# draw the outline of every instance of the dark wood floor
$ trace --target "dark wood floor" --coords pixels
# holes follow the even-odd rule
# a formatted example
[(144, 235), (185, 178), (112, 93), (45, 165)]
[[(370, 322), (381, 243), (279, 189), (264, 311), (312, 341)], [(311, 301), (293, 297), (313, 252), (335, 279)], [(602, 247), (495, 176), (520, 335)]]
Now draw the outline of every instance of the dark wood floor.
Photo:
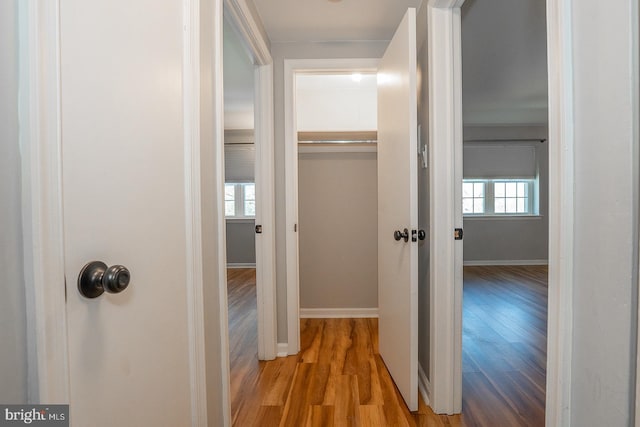
[[(253, 384), (259, 372), (261, 363), (257, 360), (257, 314), (255, 269), (227, 269), (229, 320), (230, 367), (231, 375), (231, 403), (234, 421), (237, 417), (237, 412), (243, 408), (243, 387), (247, 384)], [(244, 410), (252, 410), (250, 407)]]
[(547, 266), (528, 266), (524, 267), (464, 267), (463, 335), (463, 416), (465, 424), (485, 426), (544, 426), (546, 358), (547, 302)]
[(421, 400), (419, 411), (411, 413), (407, 410), (377, 352), (377, 319), (301, 319), (301, 353), (267, 362), (257, 362), (255, 269), (233, 269), (228, 271), (231, 368), (231, 390), (232, 418), (234, 426), (444, 426), (544, 426), (544, 391), (546, 352), (546, 267), (465, 267), (463, 362), (463, 414), (451, 417), (435, 415)]

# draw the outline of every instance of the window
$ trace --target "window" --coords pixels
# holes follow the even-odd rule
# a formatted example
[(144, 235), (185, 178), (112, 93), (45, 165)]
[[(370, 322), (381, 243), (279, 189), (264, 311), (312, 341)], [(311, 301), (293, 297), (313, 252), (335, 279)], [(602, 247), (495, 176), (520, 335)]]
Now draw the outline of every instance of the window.
[(494, 195), (494, 213), (499, 214), (525, 214), (530, 212), (529, 205), (529, 199), (528, 182), (524, 181), (493, 181)]
[(512, 179), (464, 179), (462, 195), (463, 215), (468, 216), (476, 215), (480, 216), (521, 215), (534, 215), (534, 179), (522, 179), (514, 178)]
[(225, 183), (225, 216), (228, 218), (251, 218), (255, 217), (256, 206), (255, 191), (255, 183)]
[(225, 216), (230, 217), (235, 216), (236, 208), (235, 210), (236, 188), (236, 184), (225, 184)]
[(241, 186), (244, 188), (243, 194), (244, 206), (243, 211), (245, 217), (255, 217), (255, 184), (245, 184)]
[(483, 214), (485, 211), (485, 181), (473, 181), (469, 180), (463, 182), (463, 214)]

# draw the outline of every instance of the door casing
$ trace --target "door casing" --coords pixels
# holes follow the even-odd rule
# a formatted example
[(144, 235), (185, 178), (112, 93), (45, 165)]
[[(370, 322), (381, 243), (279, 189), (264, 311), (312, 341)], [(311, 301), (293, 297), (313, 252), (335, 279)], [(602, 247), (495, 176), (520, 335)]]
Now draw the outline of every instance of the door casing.
[[(570, 425), (571, 397), (571, 369), (573, 298), (573, 222), (574, 214), (573, 201), (574, 163), (572, 44), (571, 0), (547, 0), (547, 48), (549, 83), (549, 195), (549, 274), (547, 360), (546, 424), (550, 426)], [(462, 282), (457, 276), (462, 270), (462, 257), (453, 249), (447, 249), (438, 263), (431, 259), (432, 301), (438, 311), (431, 313), (431, 326), (438, 325), (444, 330), (430, 332), (439, 334), (431, 341), (432, 366), (442, 377), (432, 383), (432, 403), (437, 413), (458, 413), (461, 408), (461, 344), (457, 335), (460, 331)], [(430, 75), (430, 88), (442, 87), (442, 92), (430, 100), (430, 114), (437, 111), (446, 115), (446, 124), (442, 134), (430, 145), (447, 144), (453, 147), (461, 146), (461, 123), (458, 113), (461, 109), (461, 79), (459, 64), (461, 57), (460, 24), (462, 0), (429, 0), (429, 60), (431, 65), (441, 68), (440, 72)], [(432, 211), (432, 227), (444, 230), (444, 240), (452, 239), (453, 222), (461, 216), (461, 210), (456, 206), (462, 178), (453, 166), (450, 172), (442, 175), (450, 195), (442, 198), (441, 202), (451, 213), (438, 219), (433, 216), (438, 210)], [(462, 156), (460, 149), (429, 152), (432, 163), (449, 167), (459, 163)], [(434, 276), (443, 275), (446, 280), (434, 282)], [(431, 205), (438, 205), (438, 200), (434, 198)], [(452, 244), (444, 241), (445, 249)]]
[(268, 41), (264, 35), (260, 25), (247, 3), (241, 0), (224, 0), (224, 12), (233, 26), (238, 32), (245, 47), (254, 63), (254, 128), (256, 155), (256, 192), (258, 199), (255, 222), (262, 225), (262, 234), (256, 234), (256, 284), (258, 343), (258, 359), (263, 360), (273, 360), (277, 354), (277, 334), (275, 260), (275, 192), (274, 159), (273, 63)]

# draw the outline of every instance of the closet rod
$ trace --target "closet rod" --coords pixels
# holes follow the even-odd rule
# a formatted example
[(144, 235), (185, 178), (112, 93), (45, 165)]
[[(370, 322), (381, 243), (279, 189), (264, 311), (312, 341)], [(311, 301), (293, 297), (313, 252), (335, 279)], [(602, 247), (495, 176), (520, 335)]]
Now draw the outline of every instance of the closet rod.
[(484, 139), (464, 139), (463, 142), (528, 142), (537, 141), (543, 143), (548, 140), (545, 138), (488, 138)]

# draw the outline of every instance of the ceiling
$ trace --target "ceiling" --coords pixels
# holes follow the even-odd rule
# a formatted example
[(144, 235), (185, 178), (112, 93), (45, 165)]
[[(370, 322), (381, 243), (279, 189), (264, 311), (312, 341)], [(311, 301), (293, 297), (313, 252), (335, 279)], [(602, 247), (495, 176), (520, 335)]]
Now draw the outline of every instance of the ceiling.
[(344, 0), (340, 1), (320, 0), (254, 0), (265, 28), (272, 42), (347, 41), (370, 40), (390, 40), (397, 26), (401, 20), (408, 7), (417, 7), (421, 4), (421, 0)]
[[(466, 0), (462, 7), (463, 105), (463, 120), (466, 125), (546, 124), (547, 118), (546, 13), (544, 0)], [(327, 0), (253, 0), (271, 42), (313, 42), (390, 40), (407, 7), (419, 7), (422, 0), (343, 0), (338, 2)], [(253, 126), (253, 109), (247, 112), (253, 96), (253, 68), (235, 31), (225, 21), (225, 109), (230, 127)]]
[(462, 7), (463, 116), (464, 124), (547, 124), (547, 70), (546, 47), (546, 13), (544, 0), (519, 0), (515, 1), (493, 0), (466, 0)]

